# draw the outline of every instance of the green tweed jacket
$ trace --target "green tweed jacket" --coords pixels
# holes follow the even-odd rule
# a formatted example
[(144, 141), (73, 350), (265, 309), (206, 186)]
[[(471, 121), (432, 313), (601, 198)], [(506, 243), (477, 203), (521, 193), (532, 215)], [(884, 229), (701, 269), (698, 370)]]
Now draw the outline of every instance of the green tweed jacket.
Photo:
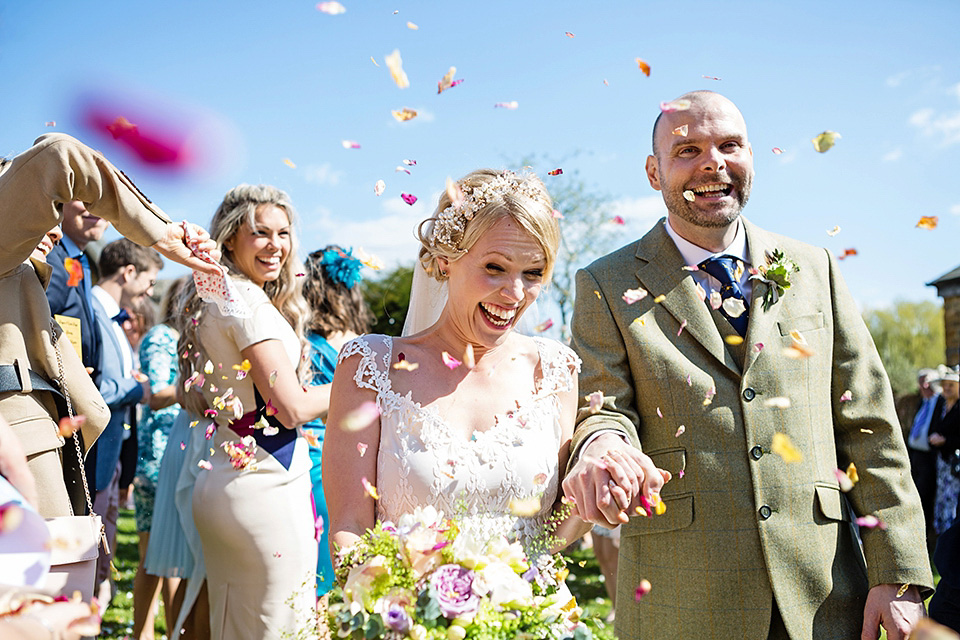
[[(622, 527), (618, 582), (616, 632), (621, 639), (766, 639), (774, 601), (792, 639), (858, 638), (868, 588), (881, 583), (912, 583), (929, 593), (933, 582), (925, 549), (923, 518), (886, 375), (873, 342), (829, 252), (765, 231), (743, 219), (752, 263), (764, 264), (766, 252), (780, 249), (800, 266), (783, 298), (764, 311), (761, 299), (767, 285), (754, 281), (747, 336), (742, 345), (728, 345), (724, 337), (734, 333), (728, 322), (698, 296), (696, 285), (662, 220), (641, 239), (595, 262), (578, 273), (572, 345), (584, 361), (579, 386), (584, 395), (599, 389), (606, 399), (599, 414), (582, 408), (573, 441), (574, 461), (584, 440), (599, 430), (616, 429), (675, 477), (662, 491), (667, 513), (657, 517), (634, 517)], [(803, 458), (789, 463), (773, 452), (773, 436), (785, 433)], [(861, 479), (849, 493), (842, 494), (834, 471), (855, 462)], [(787, 357), (791, 331), (798, 331), (813, 354), (805, 358)], [(886, 528), (860, 528), (861, 548), (852, 519), (869, 513), (878, 517)], [(621, 298), (625, 290), (643, 287), (650, 295), (630, 306)], [(634, 591), (641, 578), (652, 582), (652, 591), (637, 603)]]

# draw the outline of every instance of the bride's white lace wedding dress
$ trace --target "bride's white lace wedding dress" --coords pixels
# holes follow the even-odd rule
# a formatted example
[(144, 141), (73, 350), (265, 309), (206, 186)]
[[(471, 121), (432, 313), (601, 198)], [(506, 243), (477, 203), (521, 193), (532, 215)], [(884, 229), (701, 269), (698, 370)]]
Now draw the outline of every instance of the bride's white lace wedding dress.
[[(418, 506), (432, 505), (449, 517), (457, 515), (460, 528), (482, 538), (501, 534), (521, 542), (531, 557), (545, 550), (529, 547), (542, 538), (544, 522), (550, 515), (561, 478), (557, 455), (561, 444), (560, 403), (558, 393), (571, 389), (581, 362), (571, 349), (555, 341), (534, 337), (541, 361), (533, 395), (518, 399), (516, 410), (496, 416), (495, 425), (484, 431), (475, 431), (469, 440), (452, 428), (433, 407), (422, 407), (409, 393), (402, 395), (393, 391), (389, 374), (394, 361), (393, 340), (389, 336), (367, 335), (344, 345), (339, 360), (359, 354), (361, 359), (354, 378), (357, 386), (375, 391), (381, 416), (381, 430), (377, 464), (378, 520), (395, 522)], [(511, 510), (511, 501), (526, 499), (541, 495), (539, 511), (534, 516), (516, 516)]]

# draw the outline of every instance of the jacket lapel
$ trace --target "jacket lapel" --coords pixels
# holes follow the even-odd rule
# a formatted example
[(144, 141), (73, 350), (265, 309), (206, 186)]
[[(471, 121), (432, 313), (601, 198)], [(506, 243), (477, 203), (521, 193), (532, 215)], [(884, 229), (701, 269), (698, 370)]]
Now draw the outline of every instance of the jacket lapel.
[(665, 296), (660, 304), (681, 324), (686, 320), (686, 325), (676, 341), (693, 338), (720, 362), (735, 374), (740, 376), (740, 370), (732, 356), (727, 350), (722, 337), (704, 301), (699, 297), (694, 280), (688, 271), (682, 269), (685, 265), (681, 254), (667, 233), (662, 220), (640, 240), (636, 256), (643, 263), (636, 275), (651, 297)]
[[(772, 334), (783, 303), (782, 299), (771, 306), (766, 312), (763, 308), (763, 298), (769, 287), (766, 283), (758, 280), (752, 280), (752, 299), (745, 343), (747, 347), (744, 374), (757, 359), (759, 352), (752, 347), (757, 343), (770, 343), (769, 347), (779, 347), (779, 335)], [(778, 248), (772, 235), (741, 218), (744, 223), (750, 260), (753, 268), (765, 265), (767, 260), (767, 254)]]

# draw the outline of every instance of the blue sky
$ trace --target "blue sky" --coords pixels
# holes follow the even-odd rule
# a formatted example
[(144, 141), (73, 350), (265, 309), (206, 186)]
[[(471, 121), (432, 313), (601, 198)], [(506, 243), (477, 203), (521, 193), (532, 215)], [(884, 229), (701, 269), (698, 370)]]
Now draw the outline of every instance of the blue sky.
[[(310, 1), (240, 2), (8, 2), (0, 5), (0, 86), (5, 103), (0, 123), (0, 154), (12, 155), (28, 147), (49, 121), (107, 153), (168, 214), (206, 225), (225, 191), (240, 182), (270, 182), (288, 191), (299, 211), (302, 247), (313, 250), (330, 242), (363, 247), (390, 264), (413, 262), (413, 226), (431, 212), (447, 176), (457, 178), (480, 166), (504, 166), (531, 153), (566, 159), (565, 171), (576, 169), (594, 190), (611, 195), (610, 216), (623, 215), (622, 245), (638, 237), (665, 212), (659, 194), (650, 188), (642, 171), (659, 103), (698, 87), (720, 91), (739, 104), (748, 124), (757, 174), (746, 215), (761, 226), (839, 252), (852, 246), (860, 254), (841, 263), (847, 282), (861, 306), (883, 306), (895, 299), (936, 300), (927, 282), (960, 264), (960, 196), (957, 173), (960, 162), (960, 6), (956, 1), (881, 2), (731, 2), (722, 4), (666, 2), (443, 2), (342, 0), (347, 13), (326, 16)], [(135, 100), (181, 124), (192, 126), (208, 153), (201, 170), (174, 177), (136, 165), (113, 141), (86, 130), (78, 109), (82, 96), (99, 95), (122, 105)], [(401, 90), (392, 82), (383, 57), (399, 48), (411, 86)], [(826, 129), (839, 131), (843, 138), (826, 154), (816, 153), (809, 139)], [(436, 84), (451, 65), (465, 82), (437, 96)], [(398, 124), (389, 113), (405, 106), (419, 111), (418, 118)], [(939, 216), (939, 227), (932, 231), (914, 228), (921, 215)], [(394, 170), (405, 159), (417, 160), (409, 175)], [(637, 70), (636, 56), (651, 64), (649, 78)], [(421, 198), (413, 207), (399, 199), (402, 191)], [(378, 178), (388, 185), (382, 196), (373, 194)], [(343, 139), (357, 140), (361, 149), (343, 149)], [(492, 106), (517, 100), (516, 111)], [(843, 230), (833, 238), (825, 232), (837, 225)]]

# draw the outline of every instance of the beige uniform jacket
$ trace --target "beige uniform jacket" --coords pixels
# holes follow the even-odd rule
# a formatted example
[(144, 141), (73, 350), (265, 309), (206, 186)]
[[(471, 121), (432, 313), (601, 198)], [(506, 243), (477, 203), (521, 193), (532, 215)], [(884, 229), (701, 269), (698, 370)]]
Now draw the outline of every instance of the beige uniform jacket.
[[(58, 378), (57, 350), (51, 341), (50, 312), (42, 280), (27, 259), (45, 233), (60, 222), (63, 202), (82, 200), (89, 211), (110, 221), (123, 235), (145, 246), (153, 245), (162, 235), (168, 218), (145, 198), (128, 179), (104, 157), (73, 138), (62, 134), (47, 134), (31, 148), (0, 167), (0, 359), (0, 364), (11, 364), (24, 371), (32, 370), (52, 382)], [(70, 514), (60, 457), (63, 440), (57, 432), (57, 412), (50, 392), (0, 392), (0, 412), (20, 439), (37, 482), (41, 515), (48, 517)], [(84, 447), (89, 448), (107, 423), (110, 413), (71, 345), (58, 329), (54, 332), (63, 360), (65, 379), (76, 413), (88, 417), (82, 431)], [(83, 503), (81, 483), (72, 483), (70, 496), (75, 505)], [(61, 455), (77, 456), (71, 442), (69, 450), (64, 450)]]
[[(720, 639), (766, 639), (774, 598), (792, 639), (858, 638), (867, 588), (882, 583), (911, 583), (932, 589), (932, 578), (924, 545), (923, 518), (885, 372), (867, 330), (829, 252), (760, 229), (744, 220), (751, 261), (763, 265), (765, 253), (779, 248), (800, 266), (784, 296), (765, 312), (761, 302), (767, 285), (754, 281), (746, 340), (739, 346), (724, 342), (734, 329), (699, 296), (694, 281), (661, 221), (644, 238), (600, 259), (578, 273), (572, 344), (583, 360), (580, 388), (584, 395), (600, 389), (606, 400), (599, 414), (580, 411), (571, 460), (575, 460), (584, 439), (600, 429), (615, 429), (674, 476), (662, 491), (667, 513), (657, 517), (633, 517), (621, 530), (616, 627), (619, 638)], [(773, 436), (786, 433), (803, 460), (789, 463), (773, 452)], [(834, 471), (855, 462), (861, 480), (847, 495), (841, 493)], [(887, 528), (861, 529), (863, 556), (853, 533), (851, 517), (875, 514)], [(798, 360), (785, 355), (793, 331), (799, 332), (813, 355)], [(621, 297), (626, 290), (640, 287), (650, 294), (630, 306)], [(652, 591), (636, 603), (634, 589), (643, 578), (651, 581)], [(840, 401), (848, 389), (853, 399)]]

